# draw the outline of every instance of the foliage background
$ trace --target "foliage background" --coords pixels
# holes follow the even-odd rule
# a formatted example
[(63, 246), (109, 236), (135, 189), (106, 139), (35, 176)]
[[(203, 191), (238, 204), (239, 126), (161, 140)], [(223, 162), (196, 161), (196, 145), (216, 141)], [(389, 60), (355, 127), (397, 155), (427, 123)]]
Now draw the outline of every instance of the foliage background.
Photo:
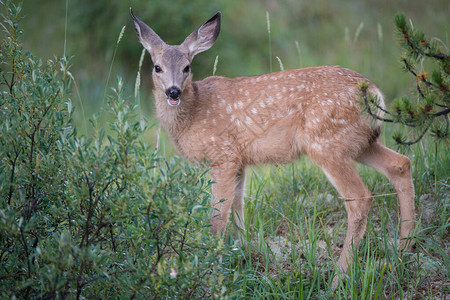
[[(41, 0), (37, 1), (27, 1), (24, 6), (25, 21), (24, 26), (26, 47), (44, 59), (63, 52), (66, 39), (68, 55), (73, 55), (73, 72), (79, 83), (80, 91), (87, 113), (97, 110), (116, 41), (122, 26), (127, 25), (123, 40), (118, 48), (113, 74), (122, 74), (128, 83), (134, 82), (141, 49), (136, 37), (128, 10), (131, 6), (136, 15), (147, 23), (169, 44), (181, 43), (185, 37), (217, 11), (222, 11), (222, 31), (215, 45), (208, 51), (196, 57), (193, 66), (194, 79), (199, 80), (212, 74), (215, 57), (219, 56), (217, 74), (232, 77), (270, 72), (270, 64), (266, 18), (266, 12), (270, 13), (273, 58), (273, 71), (280, 69), (275, 56), (280, 57), (285, 69), (328, 64), (338, 64), (355, 70), (365, 75), (378, 85), (385, 94), (388, 101), (406, 94), (414, 86), (409, 75), (400, 71), (399, 57), (402, 51), (398, 46), (394, 23), (395, 12), (402, 11), (419, 28), (429, 35), (441, 38), (448, 46), (448, 16), (450, 12), (450, 4), (444, 0), (421, 1), (417, 0), (404, 0), (396, 1), (384, 0), (344, 1), (308, 0), (302, 1), (286, 0), (246, 1), (234, 0), (196, 1), (182, 0), (160, 1), (130, 1), (86, 0), (68, 1), (67, 36), (64, 40), (65, 26), (66, 1)], [(142, 84), (151, 90), (151, 61), (147, 55), (144, 63)], [(142, 97), (147, 116), (152, 114), (151, 94), (143, 92)], [(81, 122), (82, 117), (77, 114), (81, 112), (78, 108), (75, 113), (75, 119)], [(300, 56), (297, 51), (296, 40), (300, 47)]]

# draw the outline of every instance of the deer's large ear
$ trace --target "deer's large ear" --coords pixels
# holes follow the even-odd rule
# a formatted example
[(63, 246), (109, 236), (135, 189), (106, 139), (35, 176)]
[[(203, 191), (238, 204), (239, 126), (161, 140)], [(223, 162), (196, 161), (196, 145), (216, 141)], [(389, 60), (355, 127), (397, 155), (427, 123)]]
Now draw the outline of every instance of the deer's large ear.
[(132, 9), (130, 7), (130, 14), (134, 21), (134, 25), (138, 36), (141, 43), (144, 47), (149, 52), (151, 56), (162, 48), (166, 45), (162, 39), (146, 24), (136, 17), (133, 13)]
[(215, 15), (187, 37), (181, 45), (182, 46), (186, 47), (189, 51), (191, 59), (197, 54), (204, 51), (208, 50), (212, 46), (216, 40), (220, 32), (221, 18), (221, 13), (217, 12)]

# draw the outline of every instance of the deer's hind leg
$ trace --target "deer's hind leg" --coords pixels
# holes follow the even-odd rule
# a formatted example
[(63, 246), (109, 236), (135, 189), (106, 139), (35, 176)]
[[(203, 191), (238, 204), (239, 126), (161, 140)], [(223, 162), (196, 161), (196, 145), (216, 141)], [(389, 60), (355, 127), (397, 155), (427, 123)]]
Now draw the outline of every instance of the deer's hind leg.
[(338, 263), (344, 272), (348, 272), (349, 265), (352, 261), (353, 247), (357, 246), (360, 240), (365, 234), (368, 216), (372, 199), (372, 195), (358, 173), (351, 159), (337, 159), (329, 160), (324, 158), (320, 159), (312, 157), (311, 159), (321, 168), (329, 180), (337, 190), (341, 197), (343, 198), (347, 214), (347, 231), (342, 251)]
[(408, 239), (411, 235), (414, 229), (415, 221), (414, 196), (414, 188), (412, 180), (410, 162), (409, 158), (398, 153), (388, 148), (377, 142), (375, 142), (358, 158), (358, 161), (364, 164), (372, 167), (386, 176), (394, 186), (397, 192), (401, 216), (400, 235), (400, 249), (409, 250), (411, 247), (413, 242)]

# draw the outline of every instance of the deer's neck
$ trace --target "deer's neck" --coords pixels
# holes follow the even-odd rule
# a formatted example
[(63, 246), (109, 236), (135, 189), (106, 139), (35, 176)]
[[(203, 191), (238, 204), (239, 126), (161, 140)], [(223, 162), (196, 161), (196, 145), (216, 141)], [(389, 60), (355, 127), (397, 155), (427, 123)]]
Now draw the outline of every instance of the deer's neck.
[(167, 131), (170, 137), (176, 141), (179, 139), (183, 132), (190, 127), (195, 113), (195, 96), (193, 84), (190, 80), (186, 85), (180, 98), (181, 102), (179, 106), (175, 107), (168, 106), (167, 97), (164, 92), (159, 89), (154, 91), (155, 100), (157, 115), (163, 128)]

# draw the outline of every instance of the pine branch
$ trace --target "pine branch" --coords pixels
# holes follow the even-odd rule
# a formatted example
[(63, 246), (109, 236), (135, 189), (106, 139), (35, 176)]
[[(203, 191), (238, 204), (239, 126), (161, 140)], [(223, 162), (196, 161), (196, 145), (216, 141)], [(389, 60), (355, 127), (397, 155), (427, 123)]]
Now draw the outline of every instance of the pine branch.
[(398, 141), (396, 142), (403, 145), (410, 146), (417, 143), (423, 138), (425, 134), (429, 129), (430, 125), (425, 128), (425, 129), (416, 140), (408, 142)]
[(436, 117), (444, 115), (448, 115), (450, 113), (450, 109), (446, 109), (446, 110), (441, 111), (437, 113), (431, 114)]

